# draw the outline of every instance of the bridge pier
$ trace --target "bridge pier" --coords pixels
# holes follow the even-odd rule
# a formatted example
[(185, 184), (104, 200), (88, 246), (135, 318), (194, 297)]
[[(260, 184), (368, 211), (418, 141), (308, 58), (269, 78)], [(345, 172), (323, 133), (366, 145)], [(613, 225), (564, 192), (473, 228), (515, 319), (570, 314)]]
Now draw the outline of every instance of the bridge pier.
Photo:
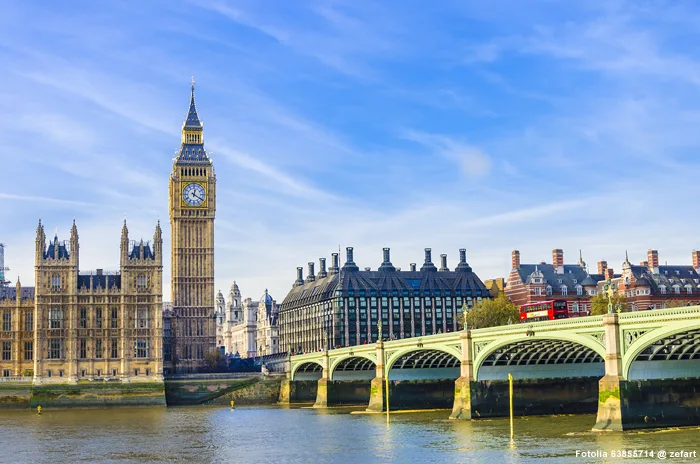
[(377, 354), (376, 373), (375, 378), (372, 379), (370, 383), (370, 395), (368, 408), (365, 411), (372, 412), (383, 412), (385, 407), (384, 401), (385, 397), (385, 375), (384, 342), (380, 340), (376, 345), (376, 356)]
[(605, 375), (599, 382), (597, 421), (592, 430), (611, 431), (620, 431), (624, 430), (622, 406), (626, 399), (623, 394), (626, 384), (622, 370), (622, 356), (618, 313), (603, 315), (603, 321), (606, 351), (605, 362)]
[(468, 420), (472, 418), (472, 382), (474, 381), (473, 370), (473, 359), (471, 345), (471, 330), (466, 330), (460, 336), (462, 352), (462, 356), (460, 368), (460, 377), (455, 381), (454, 402), (453, 409), (449, 419), (464, 419)]
[(286, 374), (285, 378), (281, 382), (280, 388), (279, 403), (282, 404), (290, 404), (293, 394), (292, 390), (291, 369), (291, 358), (289, 354), (285, 361), (285, 368)]
[(312, 406), (315, 408), (327, 408), (328, 406), (329, 366), (329, 357), (328, 350), (324, 349), (321, 360), (322, 368), (322, 374), (317, 383), (317, 391), (315, 404)]

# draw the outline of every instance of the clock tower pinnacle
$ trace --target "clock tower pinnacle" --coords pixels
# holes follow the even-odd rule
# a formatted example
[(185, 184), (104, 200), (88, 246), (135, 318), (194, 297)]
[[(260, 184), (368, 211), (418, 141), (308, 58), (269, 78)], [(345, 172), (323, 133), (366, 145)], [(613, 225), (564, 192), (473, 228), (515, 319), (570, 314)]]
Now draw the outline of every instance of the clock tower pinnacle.
[(197, 372), (202, 365), (206, 353), (216, 348), (214, 269), (214, 224), (216, 201), (216, 179), (212, 161), (207, 154), (203, 142), (203, 126), (198, 116), (195, 101), (193, 78), (188, 112), (182, 127), (181, 144), (174, 161), (169, 184), (169, 210), (171, 230), (171, 300), (173, 304), (173, 317), (171, 321), (172, 343), (172, 368), (176, 373)]

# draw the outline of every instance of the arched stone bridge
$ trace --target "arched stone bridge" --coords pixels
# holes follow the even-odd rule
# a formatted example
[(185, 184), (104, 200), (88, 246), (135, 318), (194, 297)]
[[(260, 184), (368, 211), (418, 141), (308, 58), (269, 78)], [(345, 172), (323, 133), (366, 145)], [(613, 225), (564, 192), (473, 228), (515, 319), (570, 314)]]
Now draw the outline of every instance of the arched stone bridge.
[[(700, 306), (554, 320), (528, 324), (519, 324), (381, 342), (289, 357), (288, 374), (290, 382), (308, 380), (318, 381), (317, 406), (327, 406), (328, 388), (342, 382), (370, 382), (370, 409), (381, 410), (385, 407), (382, 395), (385, 372), (392, 383), (392, 393), (403, 382), (454, 380), (453, 418), (471, 418), (474, 412), (487, 410), (481, 399), (486, 394), (499, 394), (490, 390), (503, 383), (509, 372), (519, 382), (532, 412), (538, 411), (537, 402), (531, 398), (556, 384), (559, 392), (554, 400), (569, 404), (593, 404), (589, 398), (573, 398), (568, 390), (595, 389), (582, 386), (581, 379), (595, 379), (598, 415), (596, 428), (607, 430), (660, 425), (659, 418), (678, 426), (684, 419), (669, 419), (675, 414), (697, 423), (700, 416), (700, 398), (694, 396), (695, 387), (700, 385)], [(672, 390), (675, 397), (685, 397), (693, 407), (671, 413), (668, 405), (658, 404), (634, 405), (634, 401), (643, 401), (669, 394)], [(672, 385), (665, 379), (675, 379)], [(499, 406), (493, 414), (499, 416)]]

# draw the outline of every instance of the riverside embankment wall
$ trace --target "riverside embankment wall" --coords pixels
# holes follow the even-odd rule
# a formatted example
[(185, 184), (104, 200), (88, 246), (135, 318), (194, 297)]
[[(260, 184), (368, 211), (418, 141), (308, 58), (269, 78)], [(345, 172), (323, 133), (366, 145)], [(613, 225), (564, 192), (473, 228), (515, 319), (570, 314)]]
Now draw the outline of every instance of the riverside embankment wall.
[(254, 373), (246, 375), (238, 375), (228, 379), (224, 376), (184, 376), (159, 382), (128, 383), (114, 382), (81, 382), (74, 384), (33, 385), (27, 382), (20, 383), (0, 382), (0, 409), (19, 409), (40, 407), (45, 408), (66, 408), (128, 406), (151, 406), (211, 404), (229, 404), (233, 399), (238, 405), (273, 404), (278, 402), (280, 391), (280, 377), (268, 377)]

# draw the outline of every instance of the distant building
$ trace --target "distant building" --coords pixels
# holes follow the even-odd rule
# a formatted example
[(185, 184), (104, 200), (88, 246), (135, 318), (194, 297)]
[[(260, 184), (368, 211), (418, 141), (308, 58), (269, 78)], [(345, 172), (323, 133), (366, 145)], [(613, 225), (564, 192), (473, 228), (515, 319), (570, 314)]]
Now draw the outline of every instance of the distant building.
[(502, 277), (492, 279), (488, 279), (484, 281), (484, 284), (489, 291), (491, 298), (497, 298), (500, 294), (504, 293), (505, 283), (505, 279)]
[(257, 303), (248, 298), (242, 301), (240, 290), (235, 280), (230, 289), (226, 312), (224, 332), (224, 341), (225, 353), (243, 358), (256, 357), (256, 347), (257, 325), (256, 321), (257, 311)]
[[(659, 265), (658, 250), (648, 250), (646, 261), (642, 261), (639, 265), (632, 265), (627, 257), (622, 266), (622, 274), (614, 279), (619, 293), (624, 295), (631, 311), (666, 308), (672, 300), (677, 305), (700, 304), (700, 251), (692, 251), (692, 265)], [(599, 284), (598, 290), (603, 291)]]
[(375, 342), (378, 338), (380, 325), (383, 338), (402, 338), (434, 334), (458, 330), (462, 306), (465, 302), (469, 307), (483, 298), (489, 298), (489, 291), (467, 263), (465, 249), (461, 249), (459, 263), (452, 272), (447, 268), (447, 255), (441, 255), (440, 269), (431, 262), (431, 248), (425, 249), (425, 262), (418, 271), (414, 262), (404, 271), (391, 265), (389, 248), (383, 249), (383, 262), (376, 271), (362, 270), (354, 263), (353, 247), (347, 247), (346, 263), (340, 268), (337, 253), (332, 253), (332, 266), (326, 271), (326, 259), (321, 257), (319, 274), (314, 275), (314, 262), (308, 264), (308, 275), (304, 280), (301, 266), (297, 270), (297, 278), (280, 307), (280, 352), (300, 352), (317, 351), (324, 347), (349, 346)]
[(608, 277), (614, 277), (612, 269), (608, 269), (606, 260), (598, 263), (598, 273), (591, 274), (582, 258), (575, 264), (564, 264), (564, 255), (562, 249), (553, 249), (552, 264), (542, 262), (535, 264), (521, 264), (520, 253), (517, 249), (512, 252), (512, 268), (505, 287), (505, 293), (516, 306), (543, 301), (557, 299), (567, 300), (569, 317), (584, 316), (590, 313), (591, 306), (590, 299), (597, 294), (597, 283)]
[(256, 343), (258, 356), (264, 356), (279, 353), (279, 330), (278, 321), (279, 307), (274, 299), (268, 293), (266, 289), (257, 306), (257, 332)]
[(225, 347), (224, 334), (224, 324), (226, 312), (226, 303), (223, 295), (219, 289), (215, 301), (216, 332), (216, 344), (217, 348)]

